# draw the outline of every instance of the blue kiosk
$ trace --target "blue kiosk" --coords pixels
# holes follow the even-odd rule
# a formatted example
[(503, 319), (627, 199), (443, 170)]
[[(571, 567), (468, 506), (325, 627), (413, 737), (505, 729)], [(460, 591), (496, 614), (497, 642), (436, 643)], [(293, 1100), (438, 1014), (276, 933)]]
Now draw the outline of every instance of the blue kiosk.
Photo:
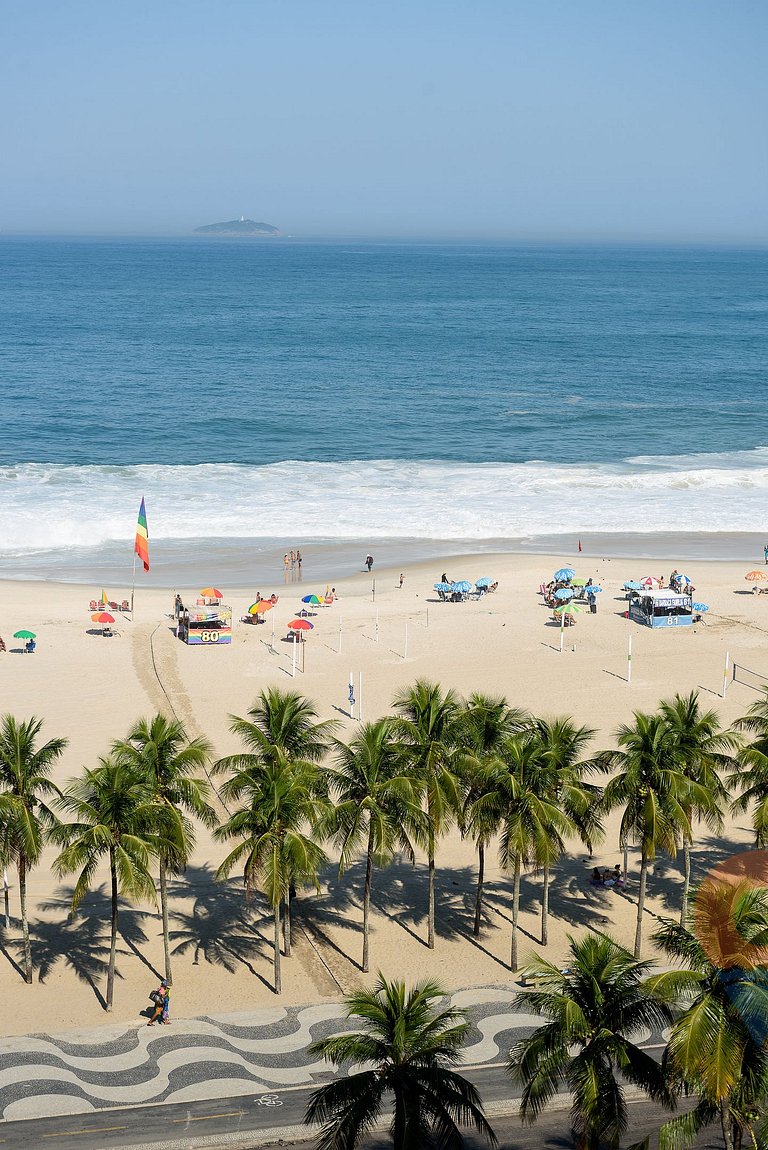
[(693, 624), (693, 610), (690, 596), (669, 590), (648, 590), (632, 597), (629, 606), (629, 618), (635, 622), (655, 628), (688, 626)]

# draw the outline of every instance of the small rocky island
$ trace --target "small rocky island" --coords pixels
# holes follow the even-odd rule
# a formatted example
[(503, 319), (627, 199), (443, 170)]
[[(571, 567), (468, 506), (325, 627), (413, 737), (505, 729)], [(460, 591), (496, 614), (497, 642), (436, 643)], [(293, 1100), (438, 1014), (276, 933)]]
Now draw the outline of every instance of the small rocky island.
[(196, 228), (194, 234), (213, 236), (277, 236), (281, 234), (277, 228), (267, 223), (255, 221), (241, 216), (239, 220), (235, 220), (207, 225)]

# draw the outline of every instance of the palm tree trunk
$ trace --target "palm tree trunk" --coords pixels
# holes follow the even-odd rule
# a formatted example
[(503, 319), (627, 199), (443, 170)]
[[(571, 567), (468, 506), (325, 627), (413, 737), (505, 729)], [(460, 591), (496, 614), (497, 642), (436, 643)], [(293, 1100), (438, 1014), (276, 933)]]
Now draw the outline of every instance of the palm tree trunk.
[(164, 953), (165, 977), (168, 983), (172, 985), (172, 975), (170, 949), (167, 886), (167, 873), (165, 859), (161, 856), (159, 864), (159, 876), (162, 922)]
[(724, 1099), (720, 1103), (720, 1112), (721, 1126), (725, 1150), (734, 1150), (734, 1142), (733, 1137), (732, 1122), (727, 1103)]
[(483, 843), (479, 841), (478, 846), (478, 874), (473, 935), (479, 938), (481, 925), (485, 859), (485, 847)]
[(407, 1136), (408, 1130), (408, 1125), (407, 1121), (408, 1109), (401, 1089), (395, 1089), (394, 1112), (394, 1117), (392, 1131), (393, 1150), (405, 1150), (408, 1140)]
[(520, 890), (521, 860), (518, 855), (515, 860), (513, 888), (512, 930), (511, 945), (511, 954), (510, 967), (513, 972), (518, 969), (518, 925)]
[(645, 901), (648, 861), (644, 851), (641, 854), (641, 862), (638, 895), (638, 903), (636, 931), (634, 949), (634, 958), (639, 959), (641, 950), (642, 940), (642, 932), (644, 908)]
[(291, 888), (290, 882), (286, 894), (284, 904), (283, 936), (284, 944), (284, 953), (286, 957), (291, 957), (292, 933), (292, 911)]
[(113, 1001), (116, 951), (116, 944), (118, 920), (118, 883), (114, 852), (114, 848), (110, 848), (111, 898), (111, 927), (110, 952), (108, 970), (106, 998), (106, 1011), (111, 1013)]
[(684, 926), (686, 921), (688, 898), (690, 884), (691, 864), (690, 845), (688, 841), (685, 841), (683, 846), (684, 864), (684, 883), (680, 919), (680, 925)]
[(276, 994), (281, 994), (282, 990), (281, 969), (280, 940), (281, 916), (280, 912), (281, 902), (279, 899), (275, 904), (274, 911), (274, 985)]
[(26, 901), (26, 859), (22, 853), (18, 861), (18, 868), (20, 909), (22, 924), (25, 977), (25, 981), (30, 985), (33, 980), (31, 948)]
[(428, 850), (428, 949), (434, 949), (435, 945), (435, 877), (434, 834), (430, 828)]
[(363, 938), (362, 971), (366, 974), (369, 970), (369, 915), (372, 880), (373, 858), (375, 842), (374, 828), (369, 824), (369, 832), (367, 852), (363, 904)]
[(542, 905), (541, 930), (541, 945), (548, 945), (548, 921), (549, 899), (550, 869), (548, 863), (543, 866), (543, 882)]

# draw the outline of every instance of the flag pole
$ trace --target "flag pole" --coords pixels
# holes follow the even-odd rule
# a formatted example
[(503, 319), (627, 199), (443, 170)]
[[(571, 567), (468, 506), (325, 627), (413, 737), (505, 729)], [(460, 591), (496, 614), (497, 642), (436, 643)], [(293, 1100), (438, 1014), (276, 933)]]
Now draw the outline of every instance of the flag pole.
[(131, 605), (131, 613), (132, 623), (134, 620), (134, 607), (135, 585), (136, 561), (136, 551), (134, 545), (132, 580)]

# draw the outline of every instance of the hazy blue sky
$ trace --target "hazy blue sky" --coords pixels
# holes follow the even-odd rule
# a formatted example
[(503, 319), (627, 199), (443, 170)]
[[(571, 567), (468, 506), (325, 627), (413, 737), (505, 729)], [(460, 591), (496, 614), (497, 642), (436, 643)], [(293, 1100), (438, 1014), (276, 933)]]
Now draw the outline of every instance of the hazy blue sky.
[(298, 235), (347, 234), (768, 240), (768, 0), (265, 0), (0, 0), (0, 230), (174, 232), (244, 213)]

